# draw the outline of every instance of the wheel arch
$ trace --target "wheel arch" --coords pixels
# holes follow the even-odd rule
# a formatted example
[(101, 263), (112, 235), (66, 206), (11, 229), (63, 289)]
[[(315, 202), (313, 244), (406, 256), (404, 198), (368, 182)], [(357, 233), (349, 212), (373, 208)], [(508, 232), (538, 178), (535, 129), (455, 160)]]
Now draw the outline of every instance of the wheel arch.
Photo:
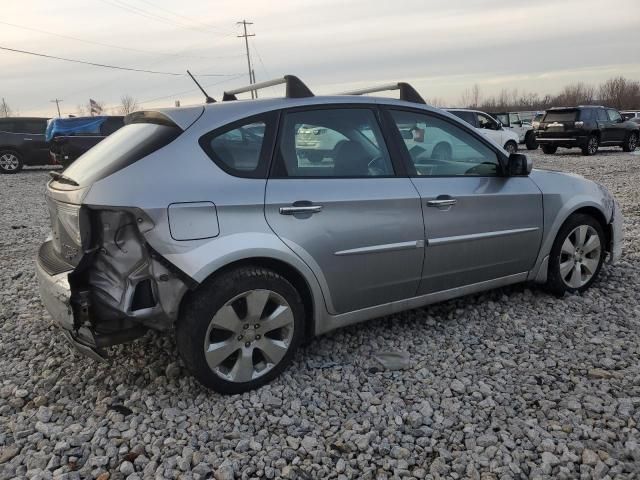
[[(304, 339), (309, 340), (315, 336), (317, 316), (316, 309), (318, 303), (314, 301), (314, 294), (310, 284), (306, 277), (294, 266), (280, 259), (264, 256), (254, 256), (232, 261), (220, 267), (211, 273), (206, 277), (206, 281), (224, 274), (235, 269), (245, 267), (261, 267), (274, 271), (291, 283), (301, 296), (305, 312), (305, 326)], [(197, 286), (195, 289), (187, 291), (181, 300), (180, 305), (180, 313), (189, 300), (199, 289)], [(179, 313), (178, 320), (182, 317)]]

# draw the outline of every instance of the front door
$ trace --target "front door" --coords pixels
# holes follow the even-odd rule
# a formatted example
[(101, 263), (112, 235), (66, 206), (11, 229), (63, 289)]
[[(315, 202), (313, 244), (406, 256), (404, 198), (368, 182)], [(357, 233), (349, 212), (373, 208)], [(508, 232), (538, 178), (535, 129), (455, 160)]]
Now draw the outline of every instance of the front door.
[[(424, 251), (424, 230), (420, 198), (410, 179), (396, 176), (398, 160), (393, 161), (381, 132), (375, 108), (337, 106), (330, 108), (295, 109), (283, 114), (271, 173), (266, 185), (265, 206), (266, 219), (273, 230), (315, 273), (323, 288), (328, 311), (334, 315), (415, 296), (420, 280)], [(321, 159), (309, 154), (309, 134), (317, 137), (317, 145), (324, 145)]]
[(609, 121), (607, 129), (607, 136), (609, 141), (616, 142), (622, 142), (625, 138), (627, 132), (624, 126), (622, 117), (618, 111), (614, 109), (607, 109), (607, 114)]
[(400, 129), (409, 124), (415, 124), (449, 144), (447, 157), (431, 155), (429, 149), (406, 149), (405, 156), (412, 180), (420, 193), (424, 215), (426, 249), (422, 279), (418, 294), (430, 293), (525, 273), (533, 267), (539, 250), (543, 231), (542, 195), (535, 183), (527, 177), (503, 177), (497, 154), (493, 147), (461, 125), (455, 124), (447, 118), (424, 112), (404, 110), (390, 110), (391, 119)]
[(489, 116), (483, 113), (477, 112), (477, 125), (480, 132), (493, 140), (500, 145), (504, 146), (503, 132), (500, 128), (496, 121)]

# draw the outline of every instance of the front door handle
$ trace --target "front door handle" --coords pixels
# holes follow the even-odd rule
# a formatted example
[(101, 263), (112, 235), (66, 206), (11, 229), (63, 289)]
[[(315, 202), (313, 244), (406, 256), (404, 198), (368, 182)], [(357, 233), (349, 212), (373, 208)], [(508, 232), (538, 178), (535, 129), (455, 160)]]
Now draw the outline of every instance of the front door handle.
[(452, 206), (456, 204), (457, 200), (453, 198), (445, 198), (443, 199), (439, 199), (431, 200), (427, 201), (427, 206), (432, 207), (441, 207)]
[(280, 207), (279, 212), (280, 214), (284, 215), (307, 214), (311, 214), (318, 213), (322, 210), (323, 206), (321, 205), (306, 205), (303, 206)]

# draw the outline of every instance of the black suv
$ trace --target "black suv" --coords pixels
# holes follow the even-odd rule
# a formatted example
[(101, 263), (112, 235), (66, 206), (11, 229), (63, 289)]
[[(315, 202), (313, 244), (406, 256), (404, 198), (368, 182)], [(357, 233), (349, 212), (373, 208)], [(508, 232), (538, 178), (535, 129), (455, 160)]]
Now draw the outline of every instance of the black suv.
[(639, 125), (630, 121), (625, 121), (617, 110), (600, 106), (580, 106), (572, 107), (554, 108), (547, 110), (536, 131), (536, 137), (544, 153), (549, 154), (555, 153), (558, 147), (570, 148), (579, 147), (584, 155), (594, 155), (598, 150), (598, 146), (621, 146), (625, 152), (633, 152), (638, 144), (640, 133)]
[(48, 118), (28, 117), (9, 117), (0, 119), (0, 173), (15, 173), (19, 171), (26, 165), (40, 165), (50, 163), (49, 148), (45, 139), (45, 132)]

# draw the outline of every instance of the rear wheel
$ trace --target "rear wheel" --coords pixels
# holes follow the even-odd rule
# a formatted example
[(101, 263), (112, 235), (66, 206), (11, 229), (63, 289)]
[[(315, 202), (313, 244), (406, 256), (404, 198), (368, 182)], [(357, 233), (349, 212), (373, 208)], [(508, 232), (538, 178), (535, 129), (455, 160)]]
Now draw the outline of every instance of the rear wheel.
[(595, 135), (590, 135), (587, 140), (587, 142), (585, 146), (581, 148), (583, 155), (590, 156), (594, 155), (597, 153), (599, 145), (599, 138)]
[(605, 237), (602, 227), (598, 221), (591, 216), (583, 214), (575, 214), (570, 217), (561, 228), (554, 242), (549, 259), (549, 271), (547, 286), (553, 293), (561, 295), (567, 292), (583, 292), (592, 284), (601, 269), (605, 255)]
[(0, 173), (10, 174), (19, 172), (23, 168), (23, 164), (22, 160), (20, 156), (16, 151), (5, 150), (0, 152)]
[(625, 142), (622, 147), (625, 152), (634, 152), (638, 144), (638, 133), (636, 132), (631, 132), (627, 138)]
[(507, 141), (504, 147), (504, 148), (509, 154), (516, 153), (518, 148), (516, 141), (510, 140), (508, 141)]
[(558, 147), (554, 145), (550, 145), (547, 144), (543, 145), (542, 144), (542, 149), (543, 153), (548, 154), (555, 154), (557, 150)]
[(246, 267), (230, 271), (206, 282), (185, 304), (177, 329), (177, 342), (179, 351), (188, 368), (202, 385), (222, 393), (240, 393), (262, 386), (280, 374), (291, 361), (303, 335), (304, 311), (302, 301), (297, 291), (285, 278), (269, 269)]
[(525, 144), (527, 149), (530, 150), (534, 150), (538, 148), (538, 144), (535, 135), (533, 132), (534, 131), (530, 131), (526, 134), (525, 139)]

